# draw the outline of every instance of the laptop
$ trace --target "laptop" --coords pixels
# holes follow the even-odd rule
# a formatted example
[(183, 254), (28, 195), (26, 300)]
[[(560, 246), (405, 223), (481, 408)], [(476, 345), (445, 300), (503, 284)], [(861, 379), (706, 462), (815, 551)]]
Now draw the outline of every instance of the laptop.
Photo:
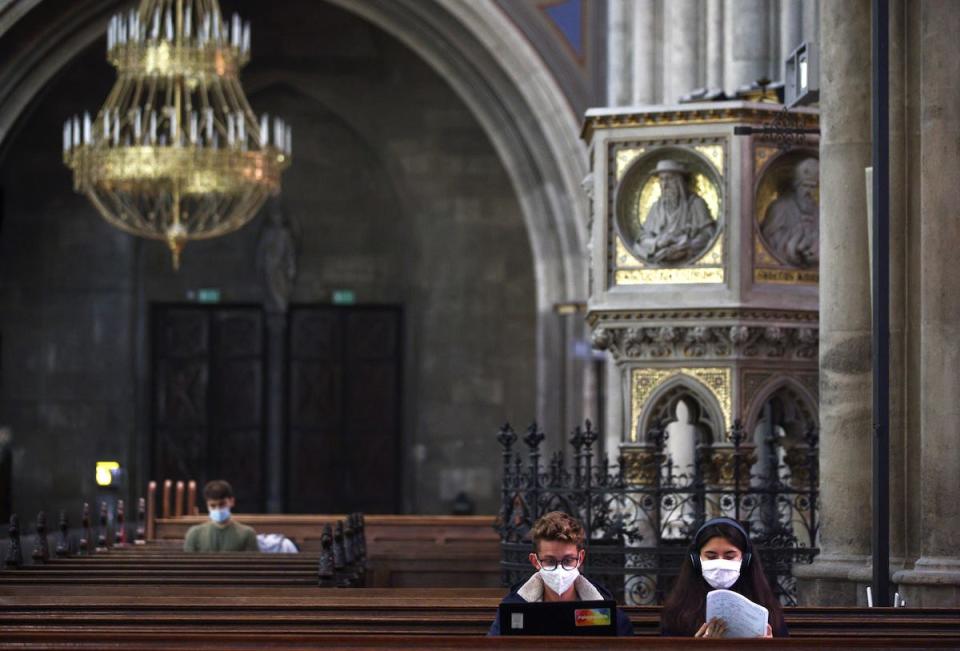
[(501, 635), (604, 636), (616, 636), (616, 602), (612, 600), (596, 601), (543, 602), (531, 603), (508, 603), (500, 605), (498, 613)]

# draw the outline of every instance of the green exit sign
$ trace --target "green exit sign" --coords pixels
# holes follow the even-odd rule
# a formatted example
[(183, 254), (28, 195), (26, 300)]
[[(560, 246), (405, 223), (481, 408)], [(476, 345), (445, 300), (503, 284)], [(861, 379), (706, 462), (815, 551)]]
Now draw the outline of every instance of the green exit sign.
[(351, 290), (342, 289), (340, 290), (334, 290), (332, 294), (332, 303), (335, 305), (353, 305), (356, 301), (355, 291)]
[(198, 303), (219, 303), (221, 298), (220, 290), (215, 288), (203, 288), (196, 291), (196, 299)]

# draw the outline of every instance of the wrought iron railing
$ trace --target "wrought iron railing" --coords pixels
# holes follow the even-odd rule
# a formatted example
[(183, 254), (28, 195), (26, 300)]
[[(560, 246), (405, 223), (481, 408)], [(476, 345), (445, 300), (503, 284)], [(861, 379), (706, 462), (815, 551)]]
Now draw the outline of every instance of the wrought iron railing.
[[(503, 456), (502, 504), (497, 526), (501, 537), (503, 580), (507, 586), (529, 576), (530, 529), (540, 514), (559, 509), (577, 517), (586, 528), (588, 552), (585, 571), (611, 589), (620, 601), (631, 604), (661, 604), (677, 574), (694, 532), (706, 518), (722, 515), (735, 518), (746, 526), (773, 589), (785, 605), (796, 604), (796, 586), (790, 571), (795, 563), (810, 563), (817, 554), (818, 506), (818, 431), (812, 427), (798, 440), (767, 440), (761, 452), (769, 462), (757, 463), (757, 447), (746, 440), (738, 420), (722, 442), (698, 446), (693, 465), (679, 469), (669, 455), (667, 428), (659, 423), (647, 434), (646, 443), (621, 450), (617, 465), (610, 466), (606, 454), (594, 449), (599, 437), (588, 420), (583, 429), (577, 427), (570, 438), (571, 456), (561, 449), (543, 461), (540, 447), (545, 437), (534, 423), (521, 439), (508, 424), (497, 433)], [(514, 449), (519, 440), (526, 446), (526, 452)]]

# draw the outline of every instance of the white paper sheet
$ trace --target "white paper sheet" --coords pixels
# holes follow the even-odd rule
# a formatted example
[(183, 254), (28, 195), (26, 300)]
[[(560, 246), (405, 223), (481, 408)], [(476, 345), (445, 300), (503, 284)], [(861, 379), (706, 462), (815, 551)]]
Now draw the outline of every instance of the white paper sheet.
[(768, 610), (764, 607), (733, 591), (721, 589), (708, 592), (706, 602), (706, 620), (708, 621), (714, 617), (721, 617), (726, 624), (725, 638), (757, 637), (765, 634), (768, 617)]

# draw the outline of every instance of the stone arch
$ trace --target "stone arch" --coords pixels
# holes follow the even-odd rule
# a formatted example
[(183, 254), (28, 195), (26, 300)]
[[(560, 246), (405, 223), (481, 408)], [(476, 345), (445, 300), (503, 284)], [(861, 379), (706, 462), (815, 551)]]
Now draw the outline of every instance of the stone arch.
[[(586, 300), (586, 200), (579, 185), (587, 172), (586, 149), (578, 137), (578, 124), (557, 84), (531, 46), (495, 3), (466, 3), (455, 0), (327, 0), (377, 25), (419, 54), (453, 88), (477, 118), (500, 157), (515, 189), (531, 244), (536, 284), (537, 329), (536, 336), (537, 418), (549, 432), (561, 432), (582, 416), (584, 363), (567, 356), (573, 340), (585, 337), (585, 326), (567, 327), (552, 309), (558, 303)], [(102, 36), (110, 16), (128, 3), (121, 0), (74, 0), (67, 9), (52, 0), (0, 0), (0, 53), (13, 52), (0, 75), (0, 155), (20, 120), (43, 95), (43, 90), (75, 56)]]
[(819, 427), (818, 410), (818, 400), (802, 383), (790, 376), (782, 376), (770, 380), (759, 389), (748, 404), (743, 422), (745, 431), (752, 432), (760, 419), (761, 412), (765, 404), (778, 393), (783, 393), (792, 399), (803, 417), (803, 424), (804, 430), (810, 426)]
[(637, 440), (646, 442), (647, 434), (658, 420), (668, 423), (676, 411), (677, 403), (685, 397), (693, 398), (696, 403), (696, 410), (691, 413), (692, 424), (699, 425), (706, 438), (699, 443), (709, 444), (722, 439), (725, 429), (725, 422), (720, 404), (710, 388), (695, 378), (681, 372), (667, 379), (656, 388), (645, 403), (643, 412), (636, 420), (636, 425), (639, 429)]

